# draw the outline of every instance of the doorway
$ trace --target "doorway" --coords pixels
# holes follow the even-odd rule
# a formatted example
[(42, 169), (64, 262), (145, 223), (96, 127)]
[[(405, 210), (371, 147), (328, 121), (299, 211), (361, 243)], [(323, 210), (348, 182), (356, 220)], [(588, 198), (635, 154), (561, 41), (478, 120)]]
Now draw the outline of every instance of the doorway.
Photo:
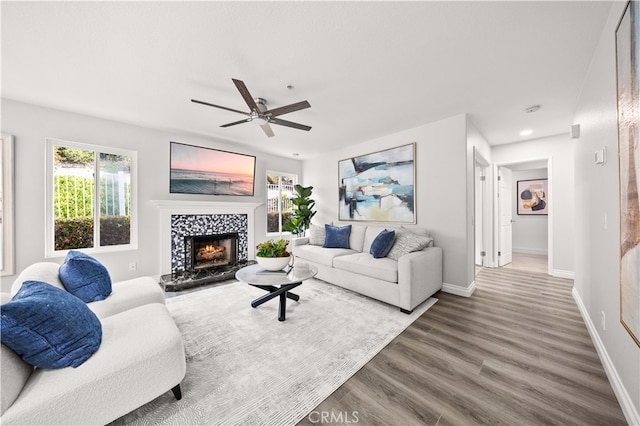
[(474, 214), (473, 218), (474, 232), (474, 243), (475, 275), (485, 266), (490, 266), (488, 262), (487, 253), (488, 239), (486, 238), (487, 232), (487, 225), (490, 214), (487, 214), (487, 206), (490, 205), (487, 201), (487, 178), (486, 174), (489, 163), (484, 157), (476, 151), (474, 146), (474, 156), (475, 160), (474, 175)]
[(552, 212), (550, 208), (547, 214), (527, 214), (523, 211), (519, 212), (517, 206), (522, 194), (518, 194), (518, 181), (522, 187), (526, 182), (547, 179), (548, 185), (547, 191), (544, 195), (547, 203), (552, 195), (550, 178), (550, 159), (538, 160), (500, 165), (496, 167), (496, 187), (497, 191), (495, 203), (497, 211), (495, 228), (496, 232), (497, 249), (495, 253), (497, 266), (529, 271), (535, 271), (549, 274), (552, 269), (551, 249), (552, 245), (552, 229), (550, 225), (552, 217)]

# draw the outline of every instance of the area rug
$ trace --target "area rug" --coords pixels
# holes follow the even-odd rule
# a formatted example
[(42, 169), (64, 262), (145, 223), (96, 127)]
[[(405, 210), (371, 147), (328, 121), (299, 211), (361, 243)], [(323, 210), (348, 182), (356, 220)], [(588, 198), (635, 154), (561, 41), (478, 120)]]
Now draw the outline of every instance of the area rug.
[(364, 365), (395, 337), (437, 301), (432, 297), (408, 315), (393, 307), (319, 280), (310, 279), (293, 291), (301, 297), (299, 302), (287, 301), (286, 321), (278, 322), (278, 299), (274, 299), (254, 309), (250, 307), (250, 301), (266, 293), (262, 290), (239, 282), (219, 286), (168, 299), (167, 306), (183, 336), (187, 360), (186, 376), (181, 384), (183, 398), (177, 402), (170, 391), (116, 421), (113, 425), (295, 425)]

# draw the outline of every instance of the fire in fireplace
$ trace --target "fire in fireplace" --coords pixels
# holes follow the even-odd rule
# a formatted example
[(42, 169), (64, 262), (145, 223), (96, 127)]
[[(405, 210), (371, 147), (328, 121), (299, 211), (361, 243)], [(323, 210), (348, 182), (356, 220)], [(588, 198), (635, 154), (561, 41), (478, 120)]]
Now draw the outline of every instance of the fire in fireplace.
[(226, 234), (202, 235), (185, 237), (185, 264), (187, 270), (195, 270), (213, 268), (217, 268), (236, 264), (238, 251), (238, 233), (224, 233)]

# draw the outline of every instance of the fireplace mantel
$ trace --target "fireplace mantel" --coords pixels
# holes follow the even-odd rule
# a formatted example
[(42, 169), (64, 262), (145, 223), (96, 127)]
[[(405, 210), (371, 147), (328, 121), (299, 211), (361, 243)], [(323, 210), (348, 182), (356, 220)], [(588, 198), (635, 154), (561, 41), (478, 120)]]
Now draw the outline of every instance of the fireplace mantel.
[[(242, 214), (247, 215), (248, 225), (248, 247), (254, 247), (254, 216), (255, 209), (264, 203), (199, 201), (185, 200), (186, 201), (170, 200), (151, 200), (150, 202), (159, 208), (160, 214), (160, 237), (161, 239), (160, 248), (161, 270), (163, 274), (171, 273), (171, 215), (228, 214)], [(253, 257), (253, 251), (250, 250), (249, 255), (251, 260)]]
[[(203, 209), (210, 213), (213, 209), (217, 209), (214, 213), (224, 212), (222, 213), (241, 213), (246, 214), (247, 210), (253, 212), (256, 208), (264, 203), (227, 202), (203, 201), (197, 201), (187, 200), (183, 201), (177, 200), (151, 200), (150, 202), (158, 207), (162, 210), (164, 209), (175, 210), (175, 214), (198, 214)], [(197, 210), (197, 213), (191, 213), (190, 210)]]

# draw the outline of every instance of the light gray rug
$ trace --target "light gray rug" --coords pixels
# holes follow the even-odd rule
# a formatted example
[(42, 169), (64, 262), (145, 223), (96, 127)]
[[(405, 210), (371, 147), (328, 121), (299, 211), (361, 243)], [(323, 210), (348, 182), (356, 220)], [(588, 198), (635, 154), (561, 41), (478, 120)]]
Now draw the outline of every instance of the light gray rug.
[(183, 399), (177, 402), (170, 392), (118, 420), (114, 424), (211, 425), (295, 425), (432, 305), (437, 299), (429, 299), (408, 316), (398, 309), (312, 278), (293, 291), (301, 296), (299, 302), (287, 300), (286, 322), (277, 321), (278, 302), (276, 298), (254, 309), (250, 307), (250, 302), (266, 292), (242, 283), (232, 283), (168, 299), (167, 306), (183, 335), (187, 357), (187, 373), (182, 385)]

